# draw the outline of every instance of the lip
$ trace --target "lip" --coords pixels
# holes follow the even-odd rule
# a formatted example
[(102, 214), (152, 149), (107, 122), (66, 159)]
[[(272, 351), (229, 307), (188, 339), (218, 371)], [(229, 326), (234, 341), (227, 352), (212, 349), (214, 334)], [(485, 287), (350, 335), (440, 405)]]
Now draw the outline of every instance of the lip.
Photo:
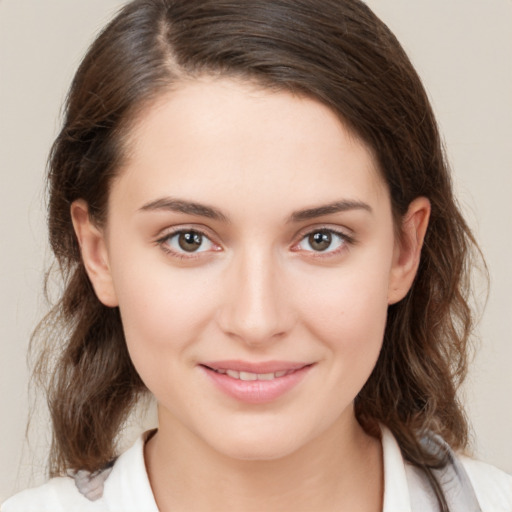
[[(272, 361), (257, 363), (235, 360), (200, 363), (199, 367), (218, 389), (232, 398), (250, 404), (262, 404), (272, 402), (290, 391), (302, 381), (312, 368), (314, 364), (301, 362)], [(269, 380), (260, 380), (244, 381), (233, 378), (225, 374), (218, 373), (214, 370), (230, 370), (260, 374), (281, 372), (286, 371), (286, 375)]]
[(310, 365), (310, 363), (302, 362), (278, 361), (269, 361), (256, 363), (239, 360), (224, 360), (222, 361), (214, 361), (201, 363), (202, 366), (205, 366), (215, 370), (228, 370), (241, 371), (260, 374), (267, 373), (274, 373), (280, 371), (288, 371), (297, 370)]

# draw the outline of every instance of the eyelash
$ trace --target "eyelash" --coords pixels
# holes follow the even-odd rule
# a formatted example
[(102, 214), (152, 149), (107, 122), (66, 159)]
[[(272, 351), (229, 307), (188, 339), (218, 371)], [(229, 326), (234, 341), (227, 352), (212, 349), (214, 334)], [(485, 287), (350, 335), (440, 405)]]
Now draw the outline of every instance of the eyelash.
[(292, 249), (293, 250), (301, 251), (293, 248), (297, 247), (311, 236), (318, 233), (330, 234), (340, 238), (341, 242), (339, 247), (333, 250), (318, 251), (312, 250), (306, 252), (310, 253), (310, 257), (319, 258), (327, 258), (334, 257), (346, 250), (349, 246), (353, 245), (357, 242), (353, 237), (342, 231), (331, 227), (320, 227), (322, 226), (312, 229), (308, 228), (308, 230), (301, 233), (299, 242), (295, 243)]
[[(209, 250), (203, 251), (180, 252), (169, 247), (169, 241), (180, 235), (188, 233), (193, 233), (202, 237), (202, 243), (205, 239), (214, 246), (219, 247), (212, 252), (217, 252), (222, 250), (219, 245), (212, 241), (211, 237), (205, 231), (195, 228), (181, 228), (166, 233), (156, 240), (156, 244), (166, 253), (181, 260), (192, 260), (201, 257), (201, 254), (213, 251)], [(299, 245), (309, 237), (318, 233), (330, 234), (340, 238), (341, 242), (340, 246), (334, 250), (318, 251), (312, 250), (304, 252), (311, 253), (311, 257), (318, 258), (327, 258), (335, 256), (347, 249), (347, 247), (356, 243), (354, 238), (341, 230), (334, 229), (331, 227), (317, 227), (319, 228), (310, 229), (300, 234), (300, 239), (292, 247), (292, 251), (300, 253), (300, 249), (296, 249)]]
[[(185, 251), (181, 252), (173, 249), (169, 246), (169, 241), (180, 235), (193, 233), (202, 237), (202, 244), (206, 240), (215, 247), (221, 247), (210, 239), (213, 238), (200, 229), (194, 228), (181, 228), (166, 233), (163, 236), (156, 240), (156, 244), (166, 253), (176, 258), (183, 260), (192, 260), (201, 257), (200, 255), (206, 252), (211, 252), (209, 251), (193, 251), (189, 252)], [(220, 251), (221, 249), (214, 249), (214, 253)]]

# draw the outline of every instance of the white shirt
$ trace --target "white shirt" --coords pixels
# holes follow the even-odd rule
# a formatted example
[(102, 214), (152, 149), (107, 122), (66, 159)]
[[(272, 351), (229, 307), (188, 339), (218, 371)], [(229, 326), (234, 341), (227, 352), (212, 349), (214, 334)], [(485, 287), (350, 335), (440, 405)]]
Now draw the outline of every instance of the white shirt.
[[(42, 486), (24, 491), (7, 500), (1, 507), (2, 512), (159, 512), (150, 485), (144, 462), (144, 449), (145, 435), (137, 440), (133, 446), (118, 458), (105, 482), (102, 497), (94, 501), (90, 501), (78, 491), (73, 477), (60, 477), (52, 479)], [(404, 461), (396, 440), (388, 429), (382, 428), (382, 439), (385, 482), (383, 512), (422, 512), (437, 511), (436, 502), (431, 492), (427, 489), (417, 470)], [(512, 512), (512, 476), (490, 465), (465, 457), (458, 458), (467, 473), (472, 484), (482, 512)]]

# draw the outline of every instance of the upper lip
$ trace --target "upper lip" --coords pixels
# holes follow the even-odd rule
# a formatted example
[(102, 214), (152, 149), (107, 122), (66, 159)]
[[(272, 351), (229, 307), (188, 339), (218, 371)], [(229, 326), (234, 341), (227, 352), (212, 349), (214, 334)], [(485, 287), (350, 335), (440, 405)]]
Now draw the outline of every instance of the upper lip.
[(239, 360), (225, 360), (221, 361), (204, 362), (200, 364), (214, 370), (230, 370), (260, 374), (273, 373), (281, 371), (299, 370), (304, 367), (312, 365), (311, 363), (283, 361), (269, 361), (257, 363)]

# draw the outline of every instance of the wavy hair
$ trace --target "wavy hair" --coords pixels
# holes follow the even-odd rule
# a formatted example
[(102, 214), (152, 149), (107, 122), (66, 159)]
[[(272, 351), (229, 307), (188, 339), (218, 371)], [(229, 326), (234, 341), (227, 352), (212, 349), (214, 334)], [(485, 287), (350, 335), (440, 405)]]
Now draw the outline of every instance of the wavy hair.
[(50, 466), (51, 475), (61, 474), (68, 469), (98, 470), (114, 456), (118, 430), (141, 395), (147, 391), (129, 359), (118, 309), (106, 307), (97, 299), (85, 271), (70, 216), (71, 202), (84, 198), (96, 223), (104, 223), (109, 189), (127, 150), (125, 140), (138, 113), (158, 96), (186, 79), (207, 75), (246, 79), (265, 88), (301, 94), (321, 102), (337, 113), (342, 121), (373, 150), (390, 192), (395, 222), (398, 226), (411, 201), (420, 195), (430, 199), (432, 210), (416, 280), (405, 299), (389, 307), (383, 347), (374, 371), (356, 399), (356, 417), (367, 431), (376, 435), (381, 422), (394, 433), (406, 459), (428, 472), (441, 462), (425, 451), (419, 440), (428, 432), (442, 436), (455, 450), (467, 447), (468, 426), (456, 392), (466, 373), (472, 316), (468, 303), (470, 266), (477, 245), (455, 202), (449, 172), (434, 115), (421, 81), (396, 38), (361, 0), (322, 0), (321, 5), (315, 0), (135, 0), (125, 5), (93, 43), (74, 77), (66, 104), (64, 124), (52, 148), (49, 163), (49, 238), (64, 282), (63, 294), (35, 333), (32, 346), (41, 354), (35, 371), (44, 382), (53, 424), (53, 441)]

